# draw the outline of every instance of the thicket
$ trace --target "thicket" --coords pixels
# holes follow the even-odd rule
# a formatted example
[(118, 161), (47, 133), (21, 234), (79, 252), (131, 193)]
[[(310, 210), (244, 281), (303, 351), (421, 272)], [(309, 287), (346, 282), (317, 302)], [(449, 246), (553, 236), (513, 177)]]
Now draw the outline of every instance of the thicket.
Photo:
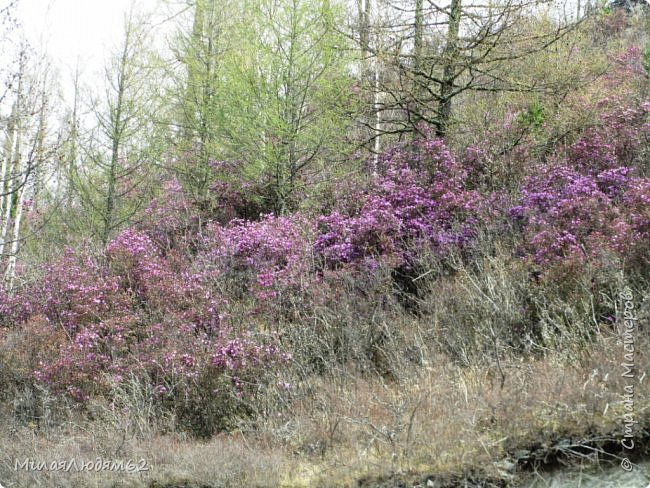
[[(290, 195), (274, 185), (273, 165), (256, 167), (255, 178), (236, 169), (241, 162), (210, 159), (215, 139), (196, 149), (188, 148), (161, 172), (158, 192), (104, 247), (91, 239), (58, 249), (48, 261), (18, 267), (14, 289), (0, 290), (0, 388), (17, 396), (22, 387), (41, 393), (24, 411), (23, 421), (44, 421), (44, 398), (51, 398), (87, 413), (96, 401), (112, 412), (128, 409), (137, 391), (147, 399), (149, 420), (169, 417), (181, 428), (205, 437), (236, 426), (243, 419), (262, 415), (263, 398), (289, 405), (307, 377), (346, 368), (399, 381), (403, 364), (422, 365), (418, 340), (435, 344), (454, 361), (467, 365), (522, 355), (538, 355), (580, 347), (619, 319), (618, 292), (627, 284), (642, 298), (639, 319), (647, 318), (650, 260), (650, 104), (645, 50), (622, 39), (601, 49), (608, 70), (590, 82), (573, 86), (556, 106), (553, 96), (512, 98), (507, 113), (485, 113), (486, 123), (472, 127), (472, 111), (491, 101), (468, 98), (458, 110), (471, 130), (486, 131), (480, 141), (458, 129), (446, 139), (437, 138), (424, 123), (411, 140), (395, 143), (376, 157), (365, 153), (347, 156), (344, 166), (353, 172), (342, 175), (339, 170), (317, 176), (282, 171), (281, 178), (291, 180)], [(200, 198), (183, 168), (206, 157)], [(48, 212), (27, 208), (30, 230), (47, 225)], [(569, 60), (579, 65), (589, 53), (589, 42), (568, 51)], [(596, 21), (586, 33), (611, 28), (613, 13)], [(425, 336), (412, 336), (409, 321), (428, 325)], [(277, 163), (268, 140), (265, 158)]]

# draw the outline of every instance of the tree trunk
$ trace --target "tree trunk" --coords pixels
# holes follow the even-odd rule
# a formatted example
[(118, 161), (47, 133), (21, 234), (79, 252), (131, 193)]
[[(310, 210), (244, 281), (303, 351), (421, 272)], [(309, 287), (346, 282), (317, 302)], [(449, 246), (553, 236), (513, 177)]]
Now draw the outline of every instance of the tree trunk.
[(5, 218), (3, 223), (2, 234), (0, 237), (0, 257), (4, 254), (6, 248), (8, 231), (13, 217), (13, 241), (11, 247), (8, 263), (5, 272), (5, 289), (11, 292), (15, 267), (17, 247), (20, 227), (20, 222), (22, 215), (22, 201), (26, 184), (26, 180), (30, 174), (27, 171), (23, 177), (25, 180), (17, 198), (15, 194), (15, 184), (21, 176), (22, 152), (22, 99), (24, 64), (22, 58), (20, 68), (18, 79), (18, 86), (15, 105), (15, 112), (14, 127), (15, 141), (12, 161), (6, 190), (7, 194), (5, 202)]
[(374, 79), (374, 93), (373, 106), (375, 118), (374, 125), (373, 170), (376, 174), (379, 155), (381, 148), (380, 144), (381, 122), (381, 95), (380, 91), (378, 58), (375, 56), (373, 77)]
[(5, 273), (5, 288), (8, 292), (12, 292), (15, 275), (15, 269), (17, 261), (17, 255), (19, 250), (20, 240), (20, 231), (24, 207), (28, 186), (26, 179), (30, 176), (28, 170), (25, 174), (23, 184), (17, 198), (13, 226), (13, 233), (9, 257), (7, 267)]
[(415, 0), (414, 38), (413, 66), (415, 74), (414, 79), (414, 84), (413, 97), (416, 99), (412, 101), (412, 108), (408, 110), (411, 118), (411, 123), (414, 127), (414, 136), (417, 135), (417, 126), (422, 118), (423, 102), (423, 86), (425, 80), (421, 73), (424, 65), (423, 60), (424, 17), (423, 12), (423, 0)]
[(436, 134), (441, 137), (445, 136), (447, 131), (452, 112), (452, 103), (454, 84), (457, 74), (456, 69), (456, 65), (458, 54), (458, 40), (462, 9), (461, 0), (451, 0), (449, 19), (449, 24), (443, 62), (444, 62), (443, 75), (440, 90), (440, 104), (439, 113), (436, 130)]
[(15, 137), (15, 127), (16, 107), (14, 103), (9, 120), (6, 135), (4, 151), (2, 159), (2, 165), (0, 169), (0, 264), (2, 261), (4, 246), (4, 239), (7, 232), (7, 228), (9, 224), (8, 217), (5, 217), (5, 211), (11, 204), (12, 193), (10, 191), (10, 184), (9, 179), (11, 175)]
[(36, 137), (36, 149), (35, 153), (36, 157), (34, 166), (33, 195), (33, 202), (34, 208), (38, 208), (40, 195), (43, 185), (43, 176), (46, 159), (45, 150), (45, 138), (47, 130), (47, 122), (46, 118), (47, 108), (46, 79), (43, 82), (43, 90), (39, 115), (38, 127)]
[(77, 150), (78, 138), (78, 113), (79, 91), (79, 65), (77, 64), (75, 75), (74, 84), (73, 109), (71, 117), (70, 138), (70, 143), (68, 157), (67, 177), (66, 200), (68, 209), (70, 209), (72, 205), (74, 182), (74, 175), (77, 168), (78, 148)]
[[(0, 257), (4, 254), (6, 248), (8, 232), (11, 224), (12, 214), (14, 214), (15, 196), (15, 183), (20, 174), (21, 146), (20, 102), (19, 97), (15, 104), (14, 135), (14, 141), (13, 150), (9, 162), (6, 176), (7, 182), (5, 190), (4, 217), (0, 237)], [(19, 92), (22, 88), (22, 76), (19, 80)]]
[(117, 169), (119, 162), (119, 155), (122, 145), (122, 131), (124, 123), (122, 119), (123, 115), (123, 107), (126, 88), (126, 69), (128, 61), (128, 53), (131, 42), (128, 31), (125, 40), (119, 68), (117, 88), (117, 98), (114, 110), (110, 117), (112, 126), (110, 164), (107, 185), (108, 185), (105, 203), (103, 219), (103, 230), (101, 238), (104, 246), (108, 243), (113, 227), (113, 216), (115, 209)]

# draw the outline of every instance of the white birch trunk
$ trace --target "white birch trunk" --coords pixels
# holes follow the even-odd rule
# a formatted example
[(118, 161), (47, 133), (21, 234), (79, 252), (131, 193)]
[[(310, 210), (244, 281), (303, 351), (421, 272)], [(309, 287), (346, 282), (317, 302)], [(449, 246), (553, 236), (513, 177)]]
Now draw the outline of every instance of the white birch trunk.
[[(11, 158), (11, 154), (7, 157), (2, 157), (2, 165), (0, 169), (0, 224), (4, 229), (4, 222), (5, 222), (3, 217), (5, 205), (8, 195), (5, 195), (5, 182), (7, 175), (8, 160)], [(0, 246), (3, 246), (4, 241), (0, 241)], [(0, 259), (2, 255), (2, 251), (0, 251)], [(2, 233), (0, 230), (0, 236)], [(6, 136), (9, 137), (9, 134)]]
[(15, 125), (15, 105), (12, 111), (5, 142), (5, 152), (2, 159), (2, 166), (0, 170), (0, 265), (2, 262), (4, 247), (5, 237), (7, 233), (7, 229), (9, 222), (5, 216), (5, 211), (11, 204), (11, 193), (9, 190), (9, 182), (7, 181), (11, 176), (11, 168), (14, 155)]
[[(17, 206), (14, 219), (13, 232), (11, 248), (5, 275), (5, 288), (9, 293), (12, 290), (15, 276), (15, 271), (20, 242), (20, 230), (24, 207), (28, 186), (27, 181), (25, 181), (19, 193), (19, 197), (17, 202)], [(27, 179), (29, 175), (25, 174), (25, 179)]]
[(375, 55), (374, 64), (374, 94), (373, 105), (375, 116), (374, 126), (373, 163), (373, 172), (376, 173), (378, 164), (379, 153), (381, 148), (379, 140), (381, 125), (380, 100), (381, 102), (379, 86), (380, 86), (379, 79), (379, 63), (377, 58)]
[(8, 177), (7, 186), (5, 190), (6, 194), (4, 198), (5, 202), (4, 215), (2, 222), (2, 227), (0, 230), (0, 257), (4, 256), (4, 253), (8, 231), (10, 224), (12, 204), (12, 198), (14, 190), (14, 185), (15, 175), (10, 166), (8, 173)]
[[(0, 256), (3, 256), (7, 245), (7, 239), (8, 233), (11, 223), (11, 215), (13, 207), (12, 203), (17, 181), (19, 177), (21, 169), (21, 149), (21, 132), (20, 115), (17, 110), (17, 116), (15, 128), (15, 148), (13, 152), (13, 162), (11, 165), (7, 188), (7, 193), (5, 205), (5, 216), (3, 224), (2, 233), (0, 237)], [(14, 215), (14, 232), (15, 230), (15, 224), (18, 219), (18, 208)], [(24, 195), (25, 185), (20, 190), (20, 195)], [(9, 263), (7, 269), (9, 271)]]
[(14, 108), (14, 112), (15, 116), (13, 120), (14, 147), (9, 152), (7, 165), (10, 166), (6, 169), (7, 185), (5, 191), (5, 199), (4, 218), (0, 232), (0, 259), (4, 256), (7, 240), (7, 236), (10, 224), (14, 187), (15, 182), (19, 175), (19, 168), (21, 160), (21, 133), (22, 129), (21, 124), (21, 115), (22, 106), (21, 101), (23, 86), (24, 64), (24, 59), (21, 54), (20, 65), (18, 75), (18, 86)]

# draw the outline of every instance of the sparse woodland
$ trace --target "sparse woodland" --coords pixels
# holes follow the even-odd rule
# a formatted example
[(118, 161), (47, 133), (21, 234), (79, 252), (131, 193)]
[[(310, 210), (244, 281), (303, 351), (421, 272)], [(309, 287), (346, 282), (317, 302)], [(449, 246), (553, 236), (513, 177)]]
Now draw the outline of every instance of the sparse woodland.
[[(166, 486), (430, 486), (518, 486), (531, 473), (557, 463), (618, 463), (621, 455), (648, 461), (650, 441), (649, 335), (650, 301), (650, 6), (613, 7), (594, 3), (560, 6), (540, 0), (453, 1), (438, 3), (428, 0), (160, 0), (166, 21), (158, 24), (134, 9), (125, 19), (121, 40), (99, 80), (72, 74), (74, 91), (66, 95), (48, 57), (22, 41), (12, 3), (3, 9), (0, 41), (7, 63), (0, 67), (0, 483), (7, 487)], [(146, 459), (150, 470), (140, 474), (14, 470), (14, 459), (96, 459)], [(636, 315), (631, 358), (620, 335), (630, 302)], [(626, 453), (621, 443), (626, 415), (634, 415), (635, 451)], [(633, 413), (621, 399), (629, 382), (635, 384)], [(632, 359), (634, 379), (622, 376), (621, 364)]]

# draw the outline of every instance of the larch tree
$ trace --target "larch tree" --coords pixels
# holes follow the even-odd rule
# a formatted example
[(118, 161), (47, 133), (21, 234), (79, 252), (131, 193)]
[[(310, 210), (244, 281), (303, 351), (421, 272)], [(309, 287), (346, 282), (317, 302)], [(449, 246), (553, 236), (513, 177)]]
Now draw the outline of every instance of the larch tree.
[(218, 136), (222, 126), (222, 99), (224, 92), (223, 64), (225, 52), (229, 45), (230, 30), (235, 2), (219, 2), (212, 0), (195, 0), (188, 3), (185, 9), (190, 18), (180, 16), (181, 22), (178, 27), (172, 43), (173, 61), (167, 75), (172, 82), (170, 87), (174, 110), (171, 120), (178, 157), (174, 169), (196, 204), (204, 208), (209, 202), (209, 188), (213, 178), (209, 162), (223, 149)]
[(237, 49), (228, 50), (225, 68), (227, 92), (224, 98), (225, 110), (229, 115), (222, 130), (229, 157), (242, 161), (244, 174), (249, 178), (267, 181), (266, 207), (279, 214), (295, 209), (299, 202), (295, 191), (307, 180), (314, 181), (325, 167), (325, 161), (336, 161), (345, 142), (344, 136), (350, 121), (349, 114), (354, 111), (349, 98), (351, 79), (348, 69), (348, 48), (345, 37), (336, 30), (342, 15), (338, 6), (327, 0), (258, 0), (243, 3), (240, 21), (236, 27)]
[[(156, 80), (155, 71), (148, 62), (150, 34), (142, 21), (136, 22), (132, 11), (125, 20), (123, 40), (118, 50), (105, 68), (104, 93), (101, 98), (93, 97), (91, 104), (96, 124), (91, 130), (85, 131), (84, 137), (75, 132), (75, 138), (80, 139), (70, 149), (74, 155), (79, 157), (79, 164), (72, 167), (74, 174), (72, 178), (76, 193), (84, 213), (89, 233), (101, 243), (106, 244), (117, 230), (130, 222), (147, 201), (149, 188), (147, 183), (151, 175), (152, 161), (156, 159), (158, 148), (150, 143), (158, 130), (154, 116), (160, 97), (155, 88)], [(72, 121), (75, 131), (77, 121)]]

